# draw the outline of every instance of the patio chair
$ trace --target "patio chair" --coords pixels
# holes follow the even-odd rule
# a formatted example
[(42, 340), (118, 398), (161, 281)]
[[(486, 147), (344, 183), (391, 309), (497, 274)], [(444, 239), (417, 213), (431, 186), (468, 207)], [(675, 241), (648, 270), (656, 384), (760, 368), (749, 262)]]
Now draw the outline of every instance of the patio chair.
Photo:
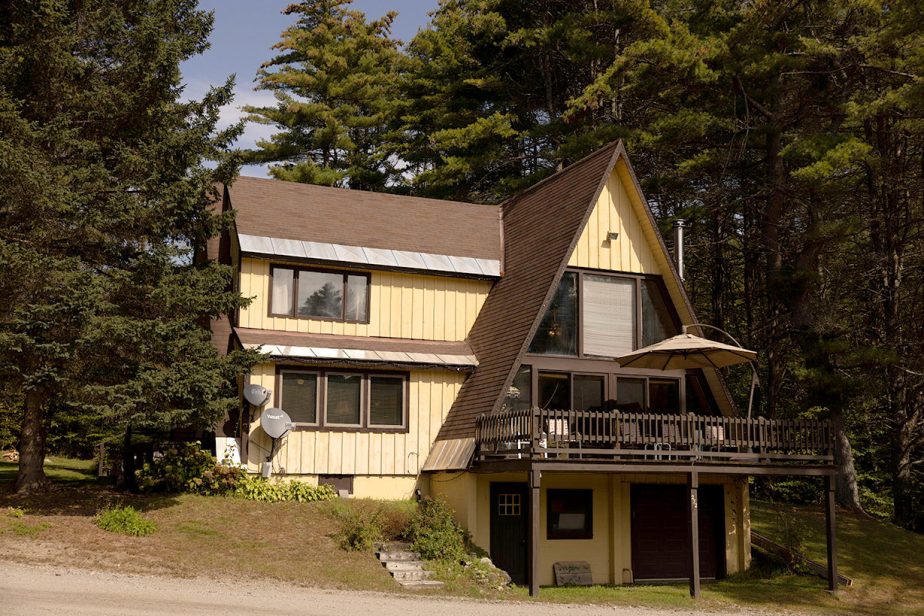
[(578, 458), (582, 457), (582, 439), (580, 433), (572, 432), (566, 419), (557, 418), (555, 419), (549, 419), (546, 426), (547, 444), (548, 448), (563, 448), (570, 449), (573, 444), (577, 444), (578, 454)]

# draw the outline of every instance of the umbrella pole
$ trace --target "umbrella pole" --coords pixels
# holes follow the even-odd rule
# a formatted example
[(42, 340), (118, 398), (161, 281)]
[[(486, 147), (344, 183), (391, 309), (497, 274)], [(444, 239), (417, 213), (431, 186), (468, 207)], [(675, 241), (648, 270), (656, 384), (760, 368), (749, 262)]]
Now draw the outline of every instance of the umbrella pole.
[(752, 362), (750, 362), (752, 369), (752, 376), (749, 395), (748, 410), (747, 418), (750, 419), (752, 418), (752, 413), (754, 397), (756, 388), (759, 383), (759, 379), (756, 368)]

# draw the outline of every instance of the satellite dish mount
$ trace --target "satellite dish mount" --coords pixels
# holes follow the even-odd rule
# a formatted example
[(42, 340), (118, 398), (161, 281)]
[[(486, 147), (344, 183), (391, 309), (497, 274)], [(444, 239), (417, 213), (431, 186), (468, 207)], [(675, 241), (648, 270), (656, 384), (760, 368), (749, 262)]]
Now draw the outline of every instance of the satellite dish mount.
[(276, 447), (277, 440), (287, 434), (294, 425), (286, 412), (279, 408), (272, 407), (264, 410), (261, 416), (260, 425), (266, 434), (272, 439), (269, 454), (263, 467), (263, 476), (268, 477), (272, 469), (272, 460)]

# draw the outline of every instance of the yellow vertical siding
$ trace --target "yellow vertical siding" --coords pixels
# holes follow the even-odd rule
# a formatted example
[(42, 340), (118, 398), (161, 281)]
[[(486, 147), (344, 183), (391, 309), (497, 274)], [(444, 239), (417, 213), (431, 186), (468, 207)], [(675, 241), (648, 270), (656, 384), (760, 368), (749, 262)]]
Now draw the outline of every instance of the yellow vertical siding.
[[(275, 471), (293, 475), (330, 474), (395, 475), (416, 476), (430, 452), (432, 443), (465, 379), (466, 374), (443, 370), (416, 370), (410, 372), (408, 404), (408, 431), (399, 433), (365, 433), (349, 431), (322, 432), (313, 430), (298, 430), (290, 433), (281, 440), (273, 460)], [(248, 468), (254, 473), (269, 453), (270, 440), (259, 426), (259, 416), (251, 423)], [(250, 382), (275, 390), (275, 364), (267, 362), (257, 366), (251, 371)]]
[(457, 341), (464, 340), (484, 302), (491, 287), (491, 281), (378, 271), (371, 272), (370, 305), (370, 323), (347, 323), (319, 320), (268, 316), (268, 299), (270, 295), (270, 262), (264, 259), (242, 258), (240, 278), (242, 296), (254, 298), (251, 304), (240, 311), (239, 323), (241, 327), (297, 332)]
[[(569, 260), (569, 266), (647, 274), (660, 274), (652, 247), (638, 218), (638, 214), (627, 189), (618, 173), (614, 172), (608, 180), (594, 208)], [(619, 234), (617, 239), (609, 240), (608, 235), (611, 231)]]

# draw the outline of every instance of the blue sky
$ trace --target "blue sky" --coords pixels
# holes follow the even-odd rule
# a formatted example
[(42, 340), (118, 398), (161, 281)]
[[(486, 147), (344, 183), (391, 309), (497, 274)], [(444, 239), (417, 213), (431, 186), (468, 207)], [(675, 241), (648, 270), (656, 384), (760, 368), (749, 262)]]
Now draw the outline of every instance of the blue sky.
[[(294, 0), (200, 0), (202, 9), (215, 11), (215, 23), (211, 38), (211, 47), (205, 53), (186, 62), (182, 67), (187, 97), (198, 98), (212, 85), (222, 84), (229, 75), (236, 73), (235, 102), (222, 110), (222, 125), (226, 126), (242, 118), (241, 106), (250, 104), (259, 105), (273, 104), (272, 93), (255, 91), (253, 81), (259, 66), (274, 55), (271, 48), (279, 39), (282, 31), (294, 22), (293, 18), (282, 14), (282, 10)], [(399, 14), (393, 26), (393, 35), (407, 42), (428, 20), (428, 13), (437, 7), (437, 0), (354, 0), (353, 6), (371, 18), (377, 18), (389, 11), (396, 10)], [(239, 147), (252, 147), (258, 139), (273, 133), (272, 127), (250, 124), (238, 142)], [(243, 169), (241, 174), (266, 176), (265, 168), (250, 166)]]

